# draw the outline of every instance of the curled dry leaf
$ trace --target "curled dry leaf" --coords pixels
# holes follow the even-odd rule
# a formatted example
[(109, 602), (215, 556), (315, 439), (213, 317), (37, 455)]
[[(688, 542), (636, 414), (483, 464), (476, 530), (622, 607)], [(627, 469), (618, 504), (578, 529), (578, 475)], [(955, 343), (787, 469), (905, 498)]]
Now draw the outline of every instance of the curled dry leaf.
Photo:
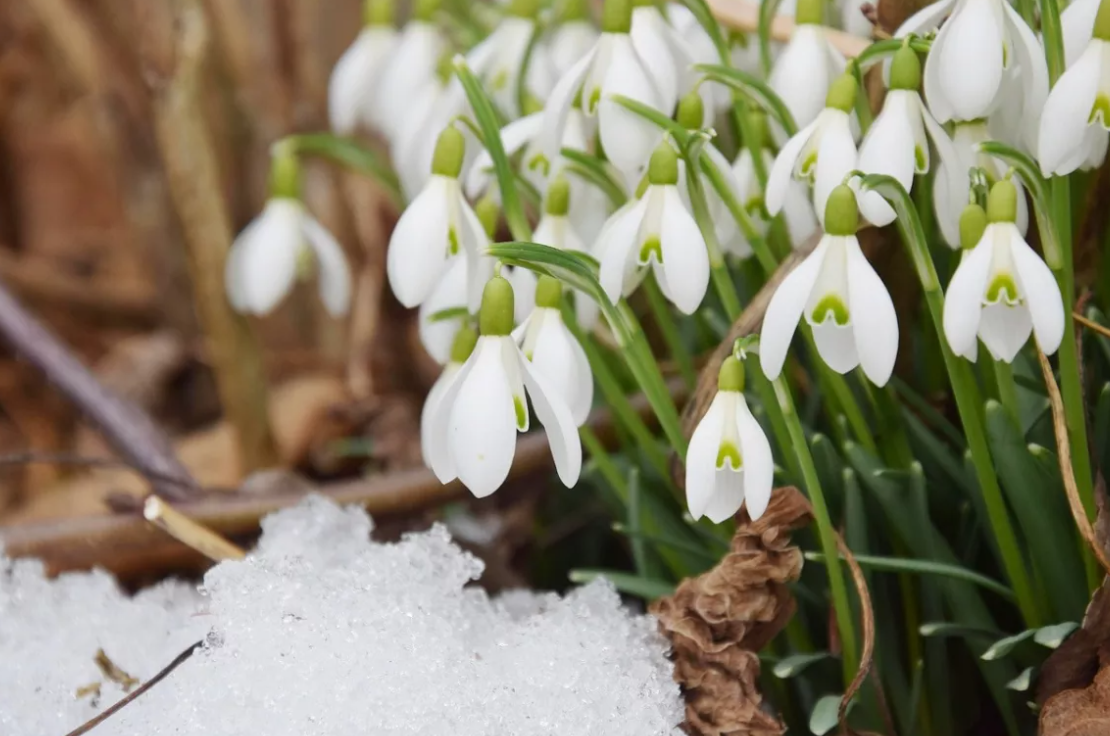
[(650, 607), (672, 644), (676, 680), (682, 685), (686, 702), (687, 727), (691, 733), (707, 736), (740, 733), (755, 736), (770, 736), (783, 733), (786, 727), (774, 716), (763, 710), (758, 683), (760, 668), (757, 652), (784, 627), (796, 608), (786, 584), (798, 578), (804, 561), (800, 550), (790, 543), (789, 533), (811, 522), (810, 504), (795, 487), (774, 489), (766, 513), (754, 523), (743, 510), (729, 552), (714, 568), (697, 577), (684, 580), (673, 595), (658, 600)]
[(1084, 689), (1067, 690), (1054, 696), (1045, 703), (1039, 719), (1039, 731), (1042, 736), (1102, 736), (1110, 732), (1110, 668), (1104, 668), (1098, 674), (1091, 685)]

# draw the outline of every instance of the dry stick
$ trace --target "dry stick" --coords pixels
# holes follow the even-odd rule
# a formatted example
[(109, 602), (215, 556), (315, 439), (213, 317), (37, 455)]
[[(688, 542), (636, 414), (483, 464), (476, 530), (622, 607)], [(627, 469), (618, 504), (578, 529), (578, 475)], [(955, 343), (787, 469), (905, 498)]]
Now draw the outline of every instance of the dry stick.
[[(156, 490), (166, 498), (181, 501), (198, 495), (196, 483), (187, 469), (178, 461), (169, 440), (152, 419), (136, 406), (102, 385), (84, 365), (50, 332), (32, 317), (0, 283), (0, 335), (23, 357), (38, 368), (52, 384), (83, 412), (100, 431), (116, 451), (138, 470), (148, 476)], [(165, 482), (165, 478), (174, 478), (172, 483)]]
[(241, 560), (247, 555), (243, 550), (170, 506), (157, 496), (152, 495), (147, 497), (143, 505), (143, 514), (145, 519), (174, 538), (214, 561), (219, 562), (226, 560)]
[(1107, 552), (1098, 541), (1080, 498), (1072, 465), (1070, 443), (1068, 438), (1066, 418), (1062, 397), (1054, 376), (1052, 368), (1046, 356), (1038, 345), (1037, 352), (1049, 397), (1056, 440), (1059, 464), (1071, 512), (1081, 534), (1106, 572), (1110, 574), (1110, 561), (1107, 557)]
[[(861, 624), (863, 635), (863, 646), (858, 670), (842, 697), (838, 709), (838, 719), (842, 735), (848, 733), (846, 718), (848, 705), (867, 677), (872, 667), (875, 637), (875, 626), (873, 606), (864, 575), (857, 561), (840, 533), (836, 532), (836, 542), (841, 556), (848, 566), (860, 600)], [(889, 734), (895, 734), (892, 729)]]
[(151, 688), (166, 677), (187, 660), (203, 645), (203, 641), (197, 641), (181, 653), (164, 668), (150, 679), (141, 685), (133, 692), (127, 695), (104, 711), (77, 728), (69, 732), (66, 736), (81, 736), (89, 732)]
[(156, 132), (171, 192), (187, 243), (194, 298), (202, 327), (210, 347), (219, 396), (225, 415), (236, 432), (242, 472), (277, 465), (278, 457), (269, 421), (265, 378), (259, 345), (244, 317), (233, 312), (225, 296), (224, 265), (232, 243), (232, 226), (224, 196), (218, 161), (203, 110), (205, 60), (210, 56), (209, 30), (201, 0), (166, 0), (148, 5), (142, 55), (152, 93)]
[(1075, 321), (1087, 328), (1105, 337), (1110, 338), (1110, 329), (1085, 317), (1077, 312), (1073, 312), (1073, 317)]

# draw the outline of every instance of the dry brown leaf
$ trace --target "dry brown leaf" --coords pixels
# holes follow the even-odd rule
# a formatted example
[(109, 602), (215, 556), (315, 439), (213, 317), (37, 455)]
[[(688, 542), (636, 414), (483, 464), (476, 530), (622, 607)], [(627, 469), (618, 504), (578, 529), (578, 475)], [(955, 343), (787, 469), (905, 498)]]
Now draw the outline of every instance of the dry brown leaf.
[(795, 487), (774, 489), (766, 513), (753, 523), (744, 509), (728, 553), (713, 569), (695, 578), (685, 579), (673, 595), (653, 602), (651, 612), (658, 617), (662, 631), (672, 642), (676, 681), (682, 685), (686, 702), (687, 726), (692, 733), (707, 736), (742, 734), (769, 736), (784, 733), (785, 727), (777, 718), (764, 710), (758, 684), (760, 668), (757, 652), (781, 630), (794, 612), (795, 604), (786, 584), (798, 578), (804, 561), (800, 549), (790, 544), (789, 533), (811, 522), (810, 504)]
[(1065, 691), (1054, 696), (1047, 701), (1042, 709), (1039, 721), (1039, 733), (1043, 736), (1105, 736), (1110, 733), (1110, 666), (1099, 672), (1090, 686), (1082, 690), (1076, 689)]

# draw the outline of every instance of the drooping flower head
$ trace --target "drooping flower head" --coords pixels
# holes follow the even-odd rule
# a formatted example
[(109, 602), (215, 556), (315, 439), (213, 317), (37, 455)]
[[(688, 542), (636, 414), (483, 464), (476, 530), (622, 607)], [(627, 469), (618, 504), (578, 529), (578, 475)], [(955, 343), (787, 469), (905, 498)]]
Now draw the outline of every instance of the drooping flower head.
[[(369, 113), (376, 127), (391, 143), (420, 122), (412, 102), (422, 96), (428, 85), (438, 85), (437, 69), (447, 46), (444, 36), (433, 20), (439, 8), (440, 0), (414, 0), (412, 19), (405, 25), (381, 75)], [(400, 104), (406, 100), (410, 104)]]
[(846, 69), (846, 61), (842, 54), (829, 43), (823, 24), (823, 0), (799, 0), (795, 14), (796, 27), (789, 41), (776, 60), (768, 83), (785, 103), (799, 128), (805, 128), (818, 117), (833, 84)]
[[(519, 80), (529, 45), (536, 30), (536, 19), (540, 9), (540, 0), (510, 0), (506, 9), (506, 14), (490, 35), (467, 54), (467, 64), (489, 92), (494, 103), (513, 120), (523, 114), (518, 96)], [(530, 70), (546, 64), (547, 56), (535, 55), (529, 62)], [(537, 80), (550, 81), (550, 70), (543, 70), (541, 74), (530, 73), (528, 81)], [(541, 99), (550, 92), (550, 88), (527, 90)]]
[(346, 314), (351, 300), (351, 277), (344, 252), (336, 240), (305, 208), (300, 199), (300, 167), (295, 151), (282, 144), (273, 150), (270, 189), (271, 195), (263, 210), (235, 239), (225, 265), (225, 287), (231, 304), (237, 311), (259, 315), (269, 314), (288, 293), (299, 275), (305, 276), (311, 273), (313, 262), (317, 267), (320, 298), (330, 314), (337, 317)]
[(894, 306), (888, 291), (862, 252), (855, 234), (859, 222), (855, 194), (848, 186), (840, 184), (828, 198), (824, 225), (826, 233), (812, 253), (784, 279), (772, 296), (762, 326), (760, 342), (760, 357), (764, 372), (773, 379), (780, 374), (797, 324), (802, 317), (811, 327), (819, 355), (835, 371), (843, 374), (859, 366), (872, 382), (880, 386), (885, 385), (892, 373), (897, 354), (899, 330)]
[(328, 99), (329, 119), (333, 130), (342, 135), (351, 135), (359, 124), (372, 125), (371, 111), (376, 97), (377, 87), (386, 64), (396, 46), (398, 34), (394, 26), (394, 0), (364, 0), (364, 27), (350, 47), (343, 54), (334, 68), (329, 83)]
[[(554, 179), (548, 189), (545, 199), (545, 210), (534, 232), (533, 240), (537, 243), (564, 250), (590, 254), (590, 250), (578, 234), (568, 215), (571, 193), (571, 187), (566, 177), (560, 175)], [(575, 290), (573, 296), (576, 318), (579, 326), (586, 332), (591, 331), (597, 323), (599, 315), (599, 307), (595, 301), (584, 293)]]
[(467, 323), (463, 323), (456, 332), (449, 347), (449, 356), (439, 377), (430, 390), (422, 407), (420, 428), (421, 432), (421, 451), (423, 461), (426, 467), (431, 468), (431, 442), (433, 419), (440, 403), (459, 371), (472, 354), (478, 339), (477, 332)]
[(718, 379), (718, 390), (705, 415), (695, 429), (691, 438), (686, 458), (685, 486), (689, 511), (695, 520), (704, 515), (714, 522), (720, 523), (734, 516), (745, 502), (751, 519), (758, 519), (766, 509), (772, 488), (774, 466), (770, 445), (764, 431), (752, 414), (743, 395), (744, 381), (744, 367), (736, 357), (730, 356), (722, 363)]
[(995, 359), (1010, 363), (1033, 332), (1041, 349), (1048, 355), (1057, 350), (1063, 337), (1065, 314), (1060, 290), (1049, 268), (1024, 240), (1015, 224), (1017, 209), (1017, 191), (1012, 182), (1004, 179), (994, 184), (990, 191), (985, 218), (975, 215), (976, 205), (969, 205), (961, 222), (961, 233), (967, 250), (947, 289), (943, 315), (944, 333), (953, 352), (973, 360), (977, 350), (977, 339), (981, 339)]

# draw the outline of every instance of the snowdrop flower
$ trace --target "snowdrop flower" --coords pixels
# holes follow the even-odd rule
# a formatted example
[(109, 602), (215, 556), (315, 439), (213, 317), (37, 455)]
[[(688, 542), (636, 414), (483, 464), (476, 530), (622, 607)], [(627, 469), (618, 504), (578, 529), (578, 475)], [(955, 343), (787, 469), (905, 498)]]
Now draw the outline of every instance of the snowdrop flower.
[(416, 307), (428, 298), (446, 270), (449, 258), (462, 253), (467, 259), (468, 303), (476, 309), (484, 277), (492, 270), (491, 258), (480, 255), (487, 242), (481, 223), (463, 196), (458, 178), (462, 165), (465, 148), (463, 134), (451, 125), (441, 133), (437, 144), (429, 182), (402, 214), (391, 236), (387, 253), (387, 276), (395, 296), (405, 307)]
[(603, 231), (596, 246), (601, 263), (599, 281), (608, 298), (614, 303), (623, 295), (630, 294), (644, 278), (650, 265), (664, 295), (683, 313), (692, 314), (702, 302), (708, 287), (709, 264), (706, 244), (694, 219), (684, 206), (678, 190), (678, 156), (667, 142), (662, 142), (651, 156), (648, 172), (648, 186), (642, 198), (632, 206), (619, 209)]
[(770, 86), (782, 99), (800, 128), (804, 128), (814, 121), (822, 111), (822, 105), (833, 84), (846, 68), (846, 62), (842, 54), (832, 46), (826, 37), (822, 21), (822, 0), (799, 0), (796, 15), (797, 26), (791, 38), (774, 63), (769, 80)]
[(1006, 0), (939, 0), (910, 17), (896, 32), (896, 37), (904, 37), (912, 33), (923, 34), (937, 27), (950, 10), (948, 20), (941, 25), (927, 58), (924, 73), (924, 92), (931, 111), (938, 122), (986, 118), (1008, 95), (1017, 94), (1021, 99), (1021, 111), (1027, 145), (1035, 145), (1036, 122), (1048, 92), (1048, 75), (1043, 50), (1035, 34)]
[(343, 250), (331, 233), (306, 211), (300, 200), (300, 167), (294, 152), (279, 146), (274, 151), (271, 175), (271, 196), (263, 210), (234, 240), (225, 265), (225, 286), (231, 305), (239, 312), (260, 315), (268, 314), (288, 294), (296, 278), (310, 269), (313, 257), (318, 268), (319, 295), (328, 313), (337, 318), (346, 314), (351, 300), (351, 277)]
[[(960, 194), (960, 178), (966, 179), (966, 170), (961, 171), (958, 158), (951, 140), (925, 107), (918, 92), (921, 80), (921, 64), (916, 52), (907, 44), (896, 52), (891, 68), (890, 85), (882, 110), (873, 123), (860, 147), (859, 168), (862, 172), (886, 174), (896, 179), (907, 192), (911, 191), (915, 174), (925, 174), (930, 168), (929, 138), (933, 143), (942, 161), (949, 163), (943, 170), (950, 180), (945, 188), (951, 197)], [(894, 221), (896, 214), (881, 194), (868, 192), (860, 196), (859, 207), (866, 219), (876, 226), (885, 226)], [(953, 208), (957, 208), (967, 201), (966, 194), (962, 200), (954, 200)]]
[(448, 347), (448, 358), (443, 370), (429, 392), (422, 407), (420, 427), (421, 433), (421, 450), (423, 461), (426, 467), (431, 468), (431, 442), (433, 419), (441, 401), (453, 382), (459, 371), (471, 355), (479, 337), (472, 327), (465, 323), (460, 326)]
[(1100, 2), (1091, 37), (1086, 49), (1064, 72), (1049, 93), (1041, 119), (1038, 147), (1040, 165), (1045, 176), (1069, 174), (1079, 168), (1093, 168), (1101, 164), (1106, 155), (1110, 125), (1110, 2)]
[[(438, 363), (442, 365), (448, 362), (456, 336), (469, 317), (467, 310), (467, 261), (464, 256), (459, 255), (451, 258), (444, 274), (428, 298), (420, 304), (418, 316), (418, 334), (422, 345), (428, 354)], [(452, 310), (457, 316), (447, 319), (433, 320), (433, 316), (447, 311)]]
[(860, 366), (871, 381), (880, 386), (885, 385), (891, 376), (897, 353), (899, 331), (895, 310), (890, 296), (882, 282), (861, 251), (855, 232), (858, 222), (855, 195), (847, 185), (838, 185), (828, 199), (824, 225), (826, 233), (813, 252), (787, 276), (772, 296), (765, 315), (760, 340), (760, 356), (764, 373), (773, 380), (780, 374), (798, 321), (803, 316), (811, 327), (818, 352), (829, 367), (842, 374)]
[(328, 97), (329, 119), (334, 132), (343, 135), (350, 135), (360, 123), (371, 123), (370, 115), (380, 75), (395, 47), (398, 35), (393, 26), (393, 0), (365, 0), (364, 7), (365, 26), (356, 39), (340, 58), (333, 70), (329, 83)]
[(828, 91), (825, 109), (809, 124), (792, 137), (781, 149), (769, 174), (766, 193), (766, 209), (773, 216), (783, 209), (792, 177), (813, 182), (813, 206), (822, 225), (830, 192), (841, 183), (849, 172), (856, 168), (857, 152), (849, 115), (854, 106), (857, 92), (857, 84), (851, 72), (845, 72)]
[[(580, 252), (589, 254), (589, 250), (577, 233), (567, 214), (570, 200), (570, 185), (565, 177), (559, 176), (550, 185), (545, 201), (545, 211), (538, 224), (533, 236), (534, 242), (563, 250)], [(599, 315), (599, 307), (595, 301), (582, 292), (575, 291), (573, 296), (577, 323), (584, 332), (590, 332), (597, 323)]]
[(556, 76), (561, 77), (592, 50), (600, 34), (590, 19), (588, 0), (567, 0), (562, 7), (558, 23), (552, 32), (548, 45), (549, 58)]
[[(948, 286), (943, 313), (943, 327), (948, 342), (954, 353), (974, 360), (977, 336), (996, 360), (1011, 362), (1033, 332), (1041, 349), (1049, 355), (1057, 350), (1063, 338), (1065, 316), (1063, 302), (1057, 283), (1048, 267), (1024, 240), (1014, 223), (1016, 215), (1017, 190), (1009, 180), (1003, 180), (994, 184), (989, 193), (985, 227), (975, 228), (969, 217), (961, 223), (969, 246), (976, 242), (964, 256)], [(980, 230), (981, 236), (974, 242), (974, 230)]]
[(693, 81), (689, 69), (693, 61), (688, 46), (676, 33), (653, 0), (634, 0), (630, 30), (631, 40), (658, 92), (658, 102), (662, 111), (669, 112), (674, 108), (679, 96)]
[[(517, 93), (520, 73), (524, 66), (525, 55), (532, 38), (536, 31), (536, 18), (539, 11), (539, 0), (511, 0), (505, 16), (487, 38), (467, 54), (467, 64), (489, 92), (494, 103), (512, 119), (521, 116)], [(530, 61), (530, 67), (538, 62), (534, 56)]]
[(437, 84), (437, 69), (446, 47), (445, 39), (432, 20), (438, 10), (440, 0), (415, 0), (412, 19), (403, 28), (376, 87), (369, 113), (376, 127), (390, 142), (419, 122), (414, 105), (401, 103), (417, 100), (423, 94), (425, 86)]
[(685, 486), (689, 511), (696, 521), (704, 515), (715, 523), (721, 523), (734, 516), (746, 501), (750, 517), (754, 520), (762, 516), (768, 504), (772, 488), (774, 467), (771, 449), (765, 433), (748, 408), (744, 395), (744, 370), (740, 360), (730, 355), (722, 364), (718, 379), (718, 390), (705, 415), (698, 424), (691, 438), (686, 458)]
[[(651, 42), (646, 35), (638, 48), (630, 38), (631, 18), (630, 0), (605, 0), (601, 35), (591, 51), (579, 60), (557, 82), (545, 106), (541, 148), (549, 161), (553, 161), (558, 154), (569, 113), (578, 98), (587, 116), (597, 116), (601, 143), (610, 161), (627, 176), (639, 171), (662, 135), (656, 126), (612, 100), (612, 95), (622, 95), (668, 114), (672, 111), (657, 88), (640, 49)], [(668, 53), (664, 47), (650, 50), (652, 56)]]
[[(520, 325), (531, 314), (531, 306), (534, 301), (537, 279), (532, 271), (523, 267), (504, 267), (501, 272), (513, 288), (515, 308), (514, 317), (514, 324)], [(500, 203), (492, 196), (488, 194), (478, 201), (475, 207), (475, 212), (489, 241), (495, 240), (501, 213)]]
[(1096, 19), (1101, 8), (1101, 0), (1072, 0), (1061, 13), (1061, 29), (1064, 46), (1066, 67), (1071, 67), (1079, 58), (1087, 48), (1095, 34)]
[[(715, 187), (705, 184), (703, 188), (708, 217), (713, 223), (717, 242), (723, 244), (734, 242), (738, 235), (738, 224)], [(695, 89), (686, 94), (679, 102), (675, 117), (677, 123), (691, 133), (703, 136), (713, 131), (703, 131), (702, 126), (706, 116), (702, 91)], [(702, 150), (716, 170), (721, 174), (726, 188), (736, 196), (739, 189), (739, 183), (734, 176), (731, 164), (715, 145), (707, 143)], [(678, 190), (684, 206), (689, 212), (693, 209), (690, 197), (687, 167), (684, 159), (678, 159)]]
[(514, 333), (514, 338), (520, 345), (525, 358), (532, 363), (536, 371), (546, 379), (548, 383), (569, 408), (575, 424), (580, 427), (585, 423), (592, 405), (593, 395), (592, 374), (584, 350), (563, 322), (561, 307), (562, 285), (557, 279), (544, 275), (539, 277), (535, 294), (535, 307), (522, 325)]
[(485, 286), (479, 317), (480, 335), (471, 355), (457, 372), (435, 407), (429, 420), (427, 448), (431, 467), (441, 482), (446, 483), (457, 477), (476, 497), (486, 497), (498, 489), (508, 477), (516, 447), (516, 433), (529, 430), (526, 394), (545, 429), (559, 477), (568, 488), (576, 484), (581, 471), (582, 453), (576, 425), (567, 404), (548, 380), (523, 354), (510, 335), (514, 309), (512, 288), (505, 279), (495, 275)]

